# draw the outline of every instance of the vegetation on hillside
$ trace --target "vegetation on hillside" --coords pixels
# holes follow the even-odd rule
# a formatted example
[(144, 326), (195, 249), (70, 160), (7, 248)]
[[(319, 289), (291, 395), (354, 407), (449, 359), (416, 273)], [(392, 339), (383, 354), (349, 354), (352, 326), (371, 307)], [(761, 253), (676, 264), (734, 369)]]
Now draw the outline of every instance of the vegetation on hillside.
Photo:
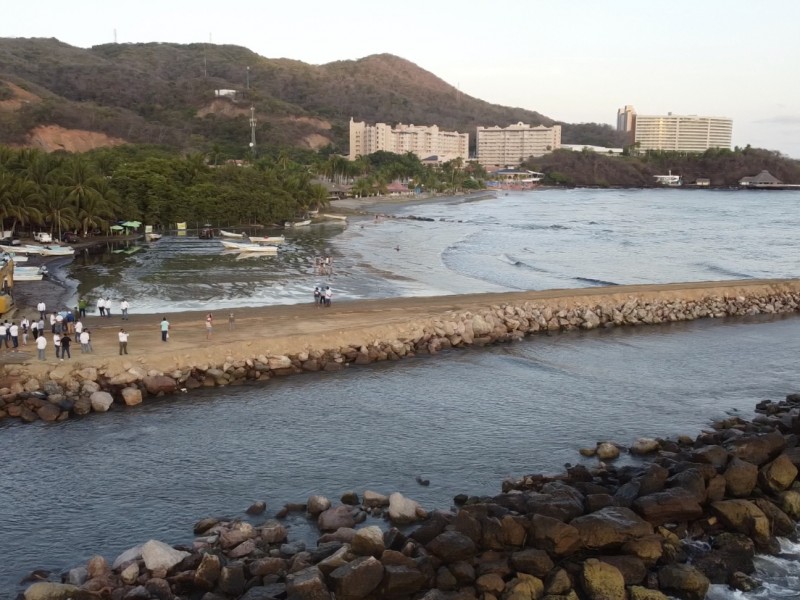
[[(469, 133), (474, 141), (475, 127), (521, 122), (550, 125), (556, 122), (534, 111), (493, 105), (467, 95), (409, 61), (387, 54), (314, 66), (289, 59), (267, 59), (239, 46), (203, 44), (106, 44), (87, 49), (76, 48), (53, 39), (0, 39), (0, 80), (6, 79), (45, 98), (39, 107), (31, 105), (16, 113), (0, 113), (0, 143), (22, 143), (33, 126), (48, 124), (98, 131), (136, 143), (165, 144), (185, 151), (210, 152), (213, 145), (228, 158), (243, 158), (248, 154), (249, 116), (213, 113), (201, 118), (197, 112), (214, 101), (214, 89), (238, 89), (236, 107), (255, 107), (258, 121), (257, 137), (261, 148), (307, 145), (310, 133), (330, 139), (333, 149), (342, 153), (349, 144), (347, 123), (351, 117), (372, 122), (432, 124)], [(562, 124), (562, 142), (620, 146), (619, 134), (606, 124)], [(328, 121), (332, 128), (321, 127), (295, 117), (319, 117)]]
[(732, 149), (711, 149), (701, 154), (673, 152), (649, 152), (639, 155), (610, 156), (589, 151), (575, 152), (560, 149), (542, 157), (527, 159), (522, 167), (545, 173), (547, 177), (544, 183), (552, 185), (583, 186), (645, 187), (654, 185), (654, 176), (669, 173), (682, 176), (684, 183), (692, 184), (699, 178), (708, 178), (712, 186), (736, 186), (742, 177), (756, 175), (762, 170), (767, 170), (785, 183), (800, 183), (800, 161), (790, 159), (777, 152), (749, 147)]

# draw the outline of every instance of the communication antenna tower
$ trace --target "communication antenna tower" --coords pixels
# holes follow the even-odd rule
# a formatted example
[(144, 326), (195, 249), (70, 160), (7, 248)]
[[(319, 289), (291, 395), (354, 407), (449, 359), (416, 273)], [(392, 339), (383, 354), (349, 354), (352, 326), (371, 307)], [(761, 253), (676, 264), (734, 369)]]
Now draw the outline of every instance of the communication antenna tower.
[(114, 44), (117, 44), (117, 30), (115, 27), (113, 30)]
[(251, 136), (250, 147), (253, 158), (257, 157), (256, 156), (256, 126), (257, 122), (255, 116), (255, 108), (251, 104), (251, 115), (250, 120)]

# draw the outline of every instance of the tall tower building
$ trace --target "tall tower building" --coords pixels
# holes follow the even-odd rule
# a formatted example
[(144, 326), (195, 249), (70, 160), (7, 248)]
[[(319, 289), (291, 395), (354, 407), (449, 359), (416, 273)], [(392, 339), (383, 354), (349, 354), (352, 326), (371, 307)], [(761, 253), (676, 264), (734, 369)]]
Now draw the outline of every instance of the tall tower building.
[(634, 143), (636, 123), (636, 111), (632, 105), (626, 105), (617, 111), (617, 131), (624, 132), (625, 134), (625, 146), (630, 145)]

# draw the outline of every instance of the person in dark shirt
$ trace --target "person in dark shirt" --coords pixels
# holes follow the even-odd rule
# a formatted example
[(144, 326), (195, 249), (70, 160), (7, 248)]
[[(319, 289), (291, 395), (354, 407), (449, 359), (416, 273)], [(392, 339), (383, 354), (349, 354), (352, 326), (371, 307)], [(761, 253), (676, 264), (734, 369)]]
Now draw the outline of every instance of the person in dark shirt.
[(71, 358), (70, 349), (71, 339), (69, 335), (65, 335), (60, 339), (61, 349), (61, 359), (67, 358)]

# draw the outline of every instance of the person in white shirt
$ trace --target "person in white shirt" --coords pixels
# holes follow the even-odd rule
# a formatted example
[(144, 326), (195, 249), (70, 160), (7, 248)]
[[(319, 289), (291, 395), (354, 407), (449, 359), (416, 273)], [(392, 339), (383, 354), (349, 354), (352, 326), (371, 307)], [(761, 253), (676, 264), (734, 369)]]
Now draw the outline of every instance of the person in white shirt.
[(8, 327), (6, 323), (0, 323), (0, 346), (4, 344), (7, 349), (8, 347), (8, 342), (6, 338), (7, 329)]
[(101, 317), (105, 316), (105, 301), (102, 297), (98, 299), (97, 304), (98, 309)]
[(79, 339), (81, 347), (81, 353), (91, 353), (89, 341), (90, 341), (88, 330), (80, 332)]
[(12, 322), (11, 326), (9, 327), (9, 331), (12, 343), (13, 351), (18, 353), (19, 341), (19, 329), (17, 325)]
[(107, 297), (105, 301), (105, 305), (106, 315), (107, 317), (111, 317), (112, 302), (111, 302), (110, 298)]
[(50, 313), (49, 319), (51, 327), (51, 333), (55, 333), (56, 317), (56, 313), (52, 313), (51, 315)]
[(47, 344), (47, 338), (43, 334), (38, 336), (36, 340), (38, 359), (44, 362), (45, 358), (45, 351)]
[(40, 319), (44, 319), (45, 314), (46, 310), (46, 306), (45, 302), (42, 301), (37, 304), (37, 309), (40, 313)]
[(81, 320), (77, 320), (74, 325), (75, 333), (79, 335), (82, 333), (83, 329), (83, 324)]
[(332, 291), (330, 287), (331, 286), (326, 286), (324, 293), (325, 306), (328, 307), (332, 306), (331, 305), (332, 295)]
[(119, 341), (119, 354), (122, 355), (123, 353), (127, 355), (128, 353), (127, 348), (128, 338), (128, 334), (125, 330), (121, 328), (118, 335)]
[(22, 331), (22, 340), (23, 346), (27, 345), (28, 334), (30, 327), (30, 321), (25, 316), (20, 323), (20, 327)]
[(128, 320), (128, 314), (129, 304), (127, 300), (123, 299), (120, 305), (120, 308), (122, 312), (122, 319), (124, 320)]
[(61, 358), (61, 351), (60, 342), (61, 336), (57, 333), (56, 332), (53, 336), (53, 344), (54, 344), (56, 359)]

